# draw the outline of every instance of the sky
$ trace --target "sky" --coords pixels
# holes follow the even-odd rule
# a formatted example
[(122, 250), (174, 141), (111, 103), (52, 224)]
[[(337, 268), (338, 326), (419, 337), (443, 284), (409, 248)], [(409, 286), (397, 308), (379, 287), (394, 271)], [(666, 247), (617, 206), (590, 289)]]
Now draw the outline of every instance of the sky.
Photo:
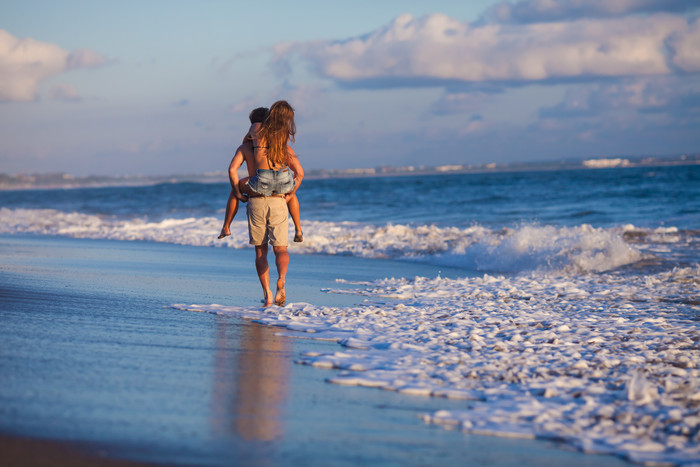
[(293, 147), (306, 170), (399, 166), (422, 166), (526, 162), (643, 155), (658, 156), (700, 152), (700, 3), (696, 0), (474, 0), (467, 1), (359, 0), (348, 2), (268, 0), (264, 2), (140, 0), (104, 1), (25, 1), (0, 3), (0, 174), (65, 172), (74, 175), (159, 175), (224, 171), (247, 129), (249, 110), (284, 98), (295, 108), (297, 133)]

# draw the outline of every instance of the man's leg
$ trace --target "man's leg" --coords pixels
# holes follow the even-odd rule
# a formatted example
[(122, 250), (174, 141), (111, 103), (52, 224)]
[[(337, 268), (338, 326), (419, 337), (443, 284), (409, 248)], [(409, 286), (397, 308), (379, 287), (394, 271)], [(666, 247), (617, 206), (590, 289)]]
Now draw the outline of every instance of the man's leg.
[(280, 306), (284, 305), (286, 301), (285, 283), (287, 270), (289, 263), (289, 255), (287, 250), (287, 246), (274, 246), (273, 249), (275, 255), (277, 271), (278, 272), (277, 289), (275, 296), (274, 303)]
[(271, 306), (273, 302), (269, 281), (269, 268), (267, 258), (268, 248), (267, 243), (259, 246), (255, 246), (255, 263), (256, 269), (264, 294), (264, 306)]

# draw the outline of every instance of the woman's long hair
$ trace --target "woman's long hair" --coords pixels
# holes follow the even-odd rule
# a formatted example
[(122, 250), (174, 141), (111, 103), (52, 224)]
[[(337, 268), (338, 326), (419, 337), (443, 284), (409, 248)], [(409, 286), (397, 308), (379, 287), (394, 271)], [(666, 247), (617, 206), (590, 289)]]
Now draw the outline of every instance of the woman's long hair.
[(258, 139), (267, 146), (267, 154), (269, 162), (276, 166), (278, 165), (287, 164), (288, 156), (287, 146), (290, 139), (293, 143), (296, 130), (294, 119), (294, 110), (288, 102), (281, 100), (276, 102), (271, 106), (269, 114), (261, 126), (258, 133)]

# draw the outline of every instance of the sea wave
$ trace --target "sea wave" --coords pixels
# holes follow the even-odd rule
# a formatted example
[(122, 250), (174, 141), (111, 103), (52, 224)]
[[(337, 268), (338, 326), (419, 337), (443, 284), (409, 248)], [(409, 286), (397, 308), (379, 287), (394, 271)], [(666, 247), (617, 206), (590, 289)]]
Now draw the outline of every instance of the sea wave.
[[(492, 229), (479, 225), (464, 228), (397, 224), (375, 225), (352, 222), (304, 221), (304, 243), (289, 245), (293, 252), (301, 254), (341, 255), (414, 261), (486, 272), (516, 273), (532, 271), (604, 272), (637, 262), (647, 257), (648, 242), (653, 241), (656, 246), (678, 244), (679, 230), (667, 227), (654, 230), (636, 228), (630, 225), (613, 228), (596, 228), (587, 224), (571, 227), (525, 224), (514, 228)], [(128, 219), (45, 209), (16, 209), (0, 208), (0, 233), (9, 234), (26, 233), (113, 240), (161, 242), (186, 245), (249, 248), (246, 221), (236, 220), (231, 226), (232, 235), (222, 240), (217, 239), (222, 220), (212, 217), (204, 217), (150, 221), (144, 218)]]

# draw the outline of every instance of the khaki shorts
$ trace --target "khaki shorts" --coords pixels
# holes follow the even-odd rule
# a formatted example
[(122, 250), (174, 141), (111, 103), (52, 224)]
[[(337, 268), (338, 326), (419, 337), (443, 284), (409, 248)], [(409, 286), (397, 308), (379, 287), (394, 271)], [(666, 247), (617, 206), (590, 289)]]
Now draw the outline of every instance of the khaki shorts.
[(259, 246), (270, 243), (274, 246), (288, 246), (288, 209), (284, 198), (273, 196), (268, 197), (254, 197), (250, 198), (247, 204), (247, 209), (250, 244)]

